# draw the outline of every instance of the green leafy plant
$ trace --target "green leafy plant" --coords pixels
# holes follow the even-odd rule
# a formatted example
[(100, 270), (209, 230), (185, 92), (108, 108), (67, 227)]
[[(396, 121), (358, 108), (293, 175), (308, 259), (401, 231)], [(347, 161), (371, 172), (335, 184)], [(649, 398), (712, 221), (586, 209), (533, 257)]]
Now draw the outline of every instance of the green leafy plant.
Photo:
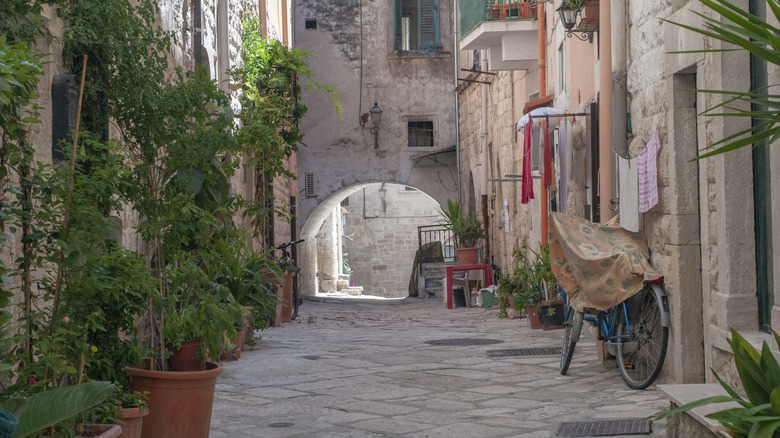
[[(719, 422), (732, 432), (732, 436), (754, 438), (780, 436), (780, 366), (765, 341), (760, 353), (736, 331), (732, 330), (731, 337), (728, 341), (734, 355), (734, 360), (741, 384), (747, 397), (740, 395), (737, 390), (722, 380), (713, 369), (713, 375), (729, 395), (710, 397), (687, 404), (661, 414), (657, 419), (662, 419), (674, 414), (685, 412), (694, 408), (710, 404), (730, 402), (738, 403), (740, 407), (726, 409), (709, 414), (706, 416)], [(774, 332), (775, 343), (780, 347), (780, 336)]]
[(572, 9), (577, 10), (581, 9), (586, 2), (588, 0), (565, 0), (565, 3)]
[(137, 391), (133, 392), (123, 387), (116, 385), (110, 396), (104, 401), (89, 410), (85, 414), (85, 422), (92, 424), (116, 424), (121, 422), (119, 417), (122, 409), (138, 408), (143, 412), (147, 407), (148, 393), (142, 393)]
[[(769, 63), (780, 66), (780, 41), (777, 37), (780, 29), (728, 0), (701, 0), (702, 3), (717, 14), (711, 17), (700, 13), (695, 14), (702, 18), (704, 24), (702, 28), (669, 21), (668, 22), (710, 38), (737, 46), (737, 49), (705, 49), (671, 53), (709, 53), (733, 50), (744, 50)], [(780, 106), (778, 102), (780, 95), (769, 93), (774, 86), (747, 91), (707, 90), (695, 90), (696, 92), (718, 95), (724, 97), (724, 102), (702, 111), (700, 115), (727, 117), (752, 118), (756, 125), (719, 140), (708, 146), (709, 152), (699, 155), (698, 160), (750, 145), (757, 145), (766, 140), (770, 145), (780, 138)], [(768, 0), (767, 4), (776, 20), (780, 19), (780, 0)]]
[(280, 42), (272, 39), (263, 39), (259, 21), (247, 20), (243, 22), (242, 39), (242, 63), (229, 71), (233, 82), (240, 85), (235, 88), (235, 96), (241, 103), (241, 111), (237, 116), (242, 126), (235, 136), (242, 149), (247, 151), (248, 166), (256, 169), (255, 188), (255, 198), (244, 200), (242, 204), (244, 215), (252, 221), (255, 237), (265, 239), (264, 244), (270, 245), (269, 230), (270, 218), (275, 214), (286, 218), (289, 214), (285, 206), (274, 203), (270, 183), (278, 176), (296, 178), (286, 165), (286, 161), (298, 149), (298, 145), (303, 139), (303, 133), (299, 128), (299, 122), (306, 114), (307, 108), (302, 101), (302, 91), (321, 90), (333, 100), (336, 113), (340, 119), (342, 110), (337, 89), (331, 85), (323, 84), (313, 79), (314, 75), (304, 61), (312, 55), (299, 49), (287, 47)]
[(439, 206), (439, 212), (444, 218), (443, 226), (448, 230), (452, 231), (458, 248), (462, 248), (475, 247), (479, 239), (484, 237), (484, 230), (480, 221), (474, 216), (464, 212), (459, 201), (454, 201), (449, 199), (446, 206)]
[(30, 436), (56, 424), (78, 415), (106, 400), (112, 393), (113, 385), (107, 382), (88, 382), (82, 384), (59, 388), (37, 393), (25, 398), (15, 398), (3, 400), (0, 404), (6, 409), (16, 416), (19, 421), (15, 437), (20, 438)]
[[(502, 277), (497, 294), (500, 314), (504, 314), (509, 305), (509, 297), (511, 296), (514, 309), (518, 311), (545, 300), (550, 300), (557, 297), (557, 284), (551, 269), (549, 254), (549, 247), (541, 244), (538, 252), (529, 248), (527, 242), (523, 242), (521, 248), (513, 250), (513, 263), (511, 272)], [(554, 315), (554, 309), (550, 308), (548, 314), (552, 311)], [(532, 260), (528, 254), (534, 256)]]

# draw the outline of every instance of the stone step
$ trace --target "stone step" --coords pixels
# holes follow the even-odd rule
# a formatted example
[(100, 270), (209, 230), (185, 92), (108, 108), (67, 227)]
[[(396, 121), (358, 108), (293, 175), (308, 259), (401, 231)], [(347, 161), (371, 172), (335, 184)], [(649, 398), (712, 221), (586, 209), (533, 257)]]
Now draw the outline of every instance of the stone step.
[(340, 290), (339, 292), (344, 293), (346, 293), (352, 296), (361, 296), (363, 291), (363, 287), (361, 286), (350, 286), (352, 287), (347, 287)]
[(424, 286), (427, 288), (442, 288), (444, 283), (444, 278), (442, 277), (437, 278), (425, 277), (425, 281)]

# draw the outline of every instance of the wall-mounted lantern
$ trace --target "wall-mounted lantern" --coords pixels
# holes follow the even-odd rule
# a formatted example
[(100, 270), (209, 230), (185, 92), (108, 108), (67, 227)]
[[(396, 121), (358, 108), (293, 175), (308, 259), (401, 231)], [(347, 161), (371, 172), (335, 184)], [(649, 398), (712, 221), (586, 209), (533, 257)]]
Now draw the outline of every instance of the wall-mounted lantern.
[(365, 113), (361, 115), (360, 122), (360, 127), (366, 128), (366, 124), (370, 116), (372, 126), (368, 127), (370, 132), (375, 135), (375, 148), (379, 147), (378, 146), (378, 132), (381, 121), (381, 116), (383, 111), (378, 107), (378, 103), (375, 102), (373, 107), (369, 111), (369, 113)]
[[(582, 13), (583, 7), (576, 9), (570, 7), (565, 0), (564, 0), (556, 10), (558, 13), (562, 24), (566, 31), (567, 38), (568, 37), (576, 36), (579, 40), (593, 42), (593, 37), (594, 29), (591, 30), (589, 27), (583, 26), (583, 15)], [(592, 20), (588, 20), (588, 23), (592, 23)]]

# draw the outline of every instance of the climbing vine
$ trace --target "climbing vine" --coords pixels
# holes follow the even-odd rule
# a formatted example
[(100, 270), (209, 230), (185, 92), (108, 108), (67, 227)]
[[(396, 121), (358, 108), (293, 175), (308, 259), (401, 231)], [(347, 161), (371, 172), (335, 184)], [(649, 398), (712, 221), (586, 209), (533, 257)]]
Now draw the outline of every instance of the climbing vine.
[(269, 214), (287, 215), (284, 205), (274, 205), (272, 201), (271, 182), (278, 176), (296, 178), (286, 167), (287, 161), (297, 149), (304, 136), (299, 127), (299, 122), (306, 115), (307, 107), (302, 102), (302, 90), (319, 90), (328, 94), (334, 102), (334, 108), (340, 118), (342, 110), (337, 89), (333, 86), (315, 81), (313, 73), (304, 61), (312, 55), (299, 49), (286, 47), (277, 40), (263, 39), (259, 23), (255, 20), (246, 20), (243, 25), (242, 40), (242, 64), (230, 71), (233, 82), (239, 84), (236, 94), (241, 104), (241, 111), (238, 117), (242, 126), (236, 136), (242, 150), (246, 152), (249, 159), (248, 164), (256, 169), (255, 199), (246, 201), (244, 213), (251, 218), (256, 237), (265, 235)]

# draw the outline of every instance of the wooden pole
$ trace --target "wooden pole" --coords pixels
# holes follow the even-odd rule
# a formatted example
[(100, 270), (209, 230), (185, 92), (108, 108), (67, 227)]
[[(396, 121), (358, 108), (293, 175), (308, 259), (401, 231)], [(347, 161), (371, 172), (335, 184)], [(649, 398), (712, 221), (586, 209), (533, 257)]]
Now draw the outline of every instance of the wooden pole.
[[(68, 178), (66, 202), (63, 221), (63, 226), (64, 234), (67, 235), (67, 230), (69, 226), (70, 210), (72, 202), (72, 187), (75, 169), (75, 159), (77, 151), (81, 113), (87, 63), (87, 55), (83, 55), (81, 82), (77, 110), (76, 120), (69, 173)], [(58, 249), (58, 264), (52, 308), (52, 322), (56, 319), (60, 294), (62, 286), (62, 265), (64, 256), (61, 245)]]

